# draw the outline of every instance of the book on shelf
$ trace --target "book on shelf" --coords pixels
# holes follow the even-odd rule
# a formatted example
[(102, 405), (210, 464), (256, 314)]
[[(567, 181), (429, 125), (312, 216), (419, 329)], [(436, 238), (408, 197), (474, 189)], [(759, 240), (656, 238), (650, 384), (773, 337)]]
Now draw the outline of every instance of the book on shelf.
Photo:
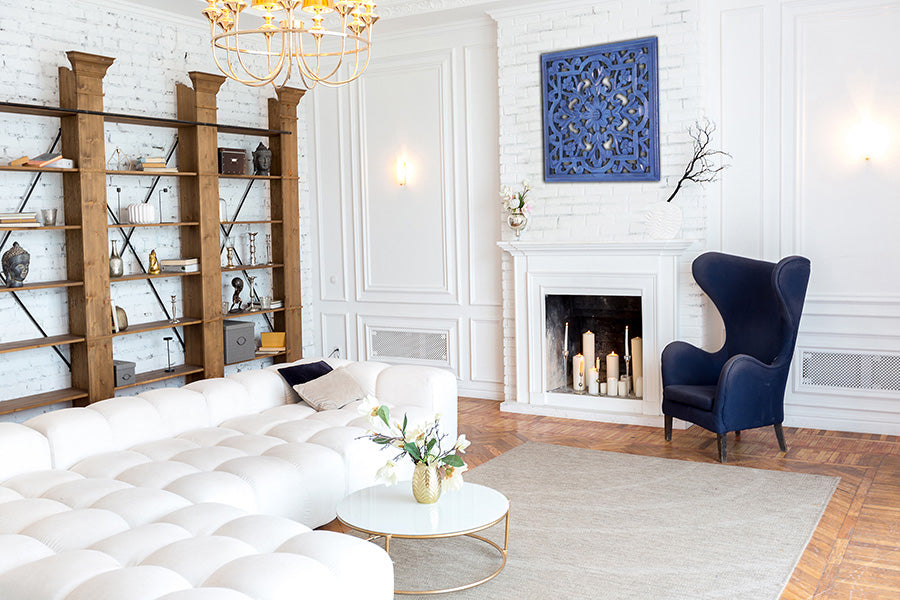
[(63, 154), (55, 152), (51, 152), (38, 155), (28, 160), (25, 164), (27, 166), (31, 166), (42, 167), (47, 166), (61, 159)]
[(272, 300), (270, 304), (270, 308), (272, 309), (283, 308), (283, 301), (281, 300)]
[(33, 213), (29, 212), (27, 213), (0, 213), (0, 223), (4, 224), (25, 223), (38, 223), (39, 219), (38, 213)]
[(176, 167), (151, 167), (145, 166), (142, 170), (146, 172), (159, 172), (174, 173), (179, 171)]
[(9, 166), (14, 167), (24, 166), (28, 162), (29, 158), (28, 156), (24, 156), (19, 158), (12, 160), (8, 163)]
[(286, 340), (285, 332), (262, 332), (260, 335), (260, 350), (269, 350), (278, 349), (275, 351), (284, 351)]
[(162, 272), (169, 272), (192, 273), (199, 272), (200, 268), (199, 264), (189, 265), (162, 265), (161, 263), (160, 267)]
[(180, 266), (199, 265), (199, 258), (179, 258), (177, 259), (160, 259), (159, 262), (160, 266)]
[(40, 227), (41, 223), (34, 221), (0, 221), (0, 227), (9, 228), (27, 228)]
[(260, 347), (257, 352), (257, 354), (275, 354), (287, 351), (285, 347)]
[(48, 165), (57, 168), (74, 168), (75, 165), (72, 159), (61, 158)]

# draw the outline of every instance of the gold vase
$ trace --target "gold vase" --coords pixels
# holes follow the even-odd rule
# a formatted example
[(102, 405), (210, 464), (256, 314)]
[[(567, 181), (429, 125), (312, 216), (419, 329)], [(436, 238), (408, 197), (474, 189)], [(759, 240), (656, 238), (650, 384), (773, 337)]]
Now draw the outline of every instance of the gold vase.
[(441, 492), (441, 483), (438, 475), (437, 468), (433, 465), (427, 465), (422, 462), (418, 462), (415, 467), (412, 480), (412, 489), (414, 497), (417, 502), (425, 504), (435, 503), (439, 499)]

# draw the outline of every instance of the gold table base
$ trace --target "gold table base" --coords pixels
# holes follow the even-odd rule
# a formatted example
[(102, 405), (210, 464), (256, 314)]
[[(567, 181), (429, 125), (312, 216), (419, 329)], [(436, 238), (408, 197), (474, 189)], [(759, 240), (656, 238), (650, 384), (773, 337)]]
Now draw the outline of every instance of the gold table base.
[[(493, 573), (477, 581), (452, 588), (447, 588), (428, 590), (394, 590), (394, 594), (405, 595), (432, 595), (459, 591), (472, 588), (487, 582), (496, 577), (505, 567), (508, 555), (509, 531), (509, 509), (505, 514), (496, 520), (485, 525), (465, 531), (435, 535), (403, 535), (364, 530), (353, 526), (345, 522), (338, 517), (339, 521), (349, 528), (368, 535), (367, 541), (372, 541), (379, 538), (384, 538), (384, 549), (390, 556), (390, 543), (392, 538), (405, 539), (436, 539), (467, 536), (484, 542), (495, 548), (500, 554), (502, 558), (502, 564)], [(505, 519), (504, 543), (502, 547), (497, 543), (484, 537), (474, 534), (492, 527)]]

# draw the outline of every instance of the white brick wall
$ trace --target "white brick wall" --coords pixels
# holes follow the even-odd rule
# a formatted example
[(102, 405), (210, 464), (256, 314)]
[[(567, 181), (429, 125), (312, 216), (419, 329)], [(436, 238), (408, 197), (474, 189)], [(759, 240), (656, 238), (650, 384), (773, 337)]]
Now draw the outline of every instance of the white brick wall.
[[(218, 72), (210, 54), (206, 26), (193, 27), (163, 17), (131, 16), (125, 11), (80, 1), (48, 5), (0, 0), (0, 100), (58, 106), (58, 66), (69, 66), (64, 52), (75, 50), (115, 57), (104, 81), (106, 111), (175, 117), (175, 83), (189, 84), (188, 71)], [(0, 372), (7, 383), (0, 400), (69, 386), (68, 370), (49, 348), (2, 355)], [(59, 120), (0, 114), (0, 161), (46, 151), (58, 131)], [(219, 122), (265, 127), (267, 123), (267, 99), (275, 94), (271, 88), (252, 89), (228, 80), (218, 94)], [(29, 281), (65, 279), (64, 238), (60, 232), (15, 233), (6, 247), (16, 240), (33, 255)], [(167, 152), (174, 140), (175, 130), (113, 125), (106, 127), (107, 158), (116, 147), (133, 156)], [(166, 366), (166, 347), (162, 339), (168, 331), (115, 338), (114, 357), (138, 362), (138, 372)], [(300, 167), (303, 305), (310, 305), (309, 187), (306, 165), (306, 128), (302, 106), (298, 113)], [(164, 318), (145, 281), (114, 283), (113, 298), (127, 310), (130, 321), (136, 323)], [(52, 290), (21, 295), (50, 335), (66, 332), (65, 291)], [(39, 337), (38, 330), (27, 321), (9, 293), (0, 295), (0, 342)], [(139, 229), (132, 239), (146, 262), (146, 254), (154, 247), (161, 258), (178, 255), (178, 233), (175, 228)], [(28, 173), (3, 173), (1, 182), (0, 211), (15, 210), (32, 180)], [(151, 179), (110, 176), (108, 200), (116, 207), (116, 187), (122, 187), (122, 206), (144, 199)], [(62, 208), (61, 176), (45, 173), (27, 208)], [(264, 218), (268, 213), (267, 183), (255, 183), (241, 218)], [(170, 188), (162, 197), (163, 214), (171, 220), (177, 213), (177, 184), (176, 178), (163, 178), (156, 190)], [(220, 192), (233, 211), (247, 182), (223, 179)], [(220, 145), (253, 149), (260, 139), (222, 135)], [(164, 300), (181, 293), (178, 279), (165, 279), (155, 282)], [(304, 315), (304, 347), (307, 352), (314, 348), (313, 326), (308, 313)], [(260, 290), (269, 288), (270, 273), (258, 270)], [(172, 343), (174, 363), (184, 362), (178, 344)], [(256, 239), (260, 258), (264, 254), (264, 229)], [(225, 372), (258, 367), (257, 362), (227, 368)], [(125, 255), (126, 272), (136, 270), (132, 257)], [(230, 297), (229, 278), (223, 277), (223, 296)], [(240, 230), (242, 243), (246, 245), (248, 226)], [(256, 316), (257, 331), (264, 330), (262, 318)], [(12, 417), (18, 421), (31, 415), (23, 413)], [(181, 378), (165, 383), (181, 386)]]
[[(528, 228), (521, 236), (529, 240), (616, 241), (646, 238), (645, 213), (653, 203), (664, 200), (682, 172), (692, 151), (686, 128), (705, 114), (702, 102), (702, 49), (698, 0), (615, 0), (553, 12), (528, 14), (526, 8), (492, 13), (498, 25), (498, 47), (500, 102), (500, 164), (502, 184), (516, 186), (528, 179), (532, 187), (529, 199), (532, 210)], [(648, 36), (659, 37), (659, 62), (661, 181), (641, 183), (544, 183), (540, 54)], [(690, 277), (690, 261), (705, 247), (706, 227), (703, 191), (699, 186), (688, 185), (674, 200), (685, 211), (681, 237), (698, 242), (682, 260), (679, 295), (679, 337), (700, 344), (703, 336), (703, 296)], [(514, 398), (515, 347), (511, 264), (506, 256), (502, 280), (504, 299), (505, 396), (508, 401)], [(513, 239), (513, 233), (504, 226), (503, 239)]]

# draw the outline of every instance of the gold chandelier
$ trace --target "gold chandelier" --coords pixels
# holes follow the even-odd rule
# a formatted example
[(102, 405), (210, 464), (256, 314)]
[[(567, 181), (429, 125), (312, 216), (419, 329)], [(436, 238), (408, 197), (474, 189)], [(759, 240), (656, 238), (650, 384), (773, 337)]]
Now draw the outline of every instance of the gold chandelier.
[[(319, 83), (333, 87), (353, 81), (365, 71), (369, 61), (373, 26), (378, 19), (374, 12), (375, 0), (207, 0), (208, 6), (202, 12), (209, 20), (213, 55), (219, 69), (226, 76), (247, 86), (260, 86), (271, 84), (279, 88), (288, 84), (295, 64), (300, 78), (307, 90)], [(263, 24), (257, 28), (240, 29), (241, 14), (249, 7), (262, 15)], [(311, 23), (306, 23), (298, 17), (308, 17)]]

